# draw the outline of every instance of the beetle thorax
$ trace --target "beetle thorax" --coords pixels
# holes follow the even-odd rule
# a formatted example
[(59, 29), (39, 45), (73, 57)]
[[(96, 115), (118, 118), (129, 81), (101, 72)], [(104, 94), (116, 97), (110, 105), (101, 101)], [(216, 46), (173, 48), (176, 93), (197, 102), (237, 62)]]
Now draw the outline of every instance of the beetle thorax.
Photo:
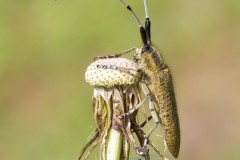
[(152, 72), (153, 74), (158, 71), (164, 68), (165, 66), (165, 65), (161, 56), (158, 50), (152, 45), (142, 45), (139, 51), (139, 56), (141, 60), (141, 63), (143, 63), (145, 68), (144, 70), (146, 70), (148, 72)]

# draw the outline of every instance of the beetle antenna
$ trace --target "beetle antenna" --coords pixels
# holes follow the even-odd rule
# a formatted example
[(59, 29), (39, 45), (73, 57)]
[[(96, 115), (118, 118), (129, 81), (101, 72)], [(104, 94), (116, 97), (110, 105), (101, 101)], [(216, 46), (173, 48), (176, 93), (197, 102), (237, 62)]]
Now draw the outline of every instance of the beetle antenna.
[(131, 13), (136, 21), (140, 30), (142, 41), (145, 45), (148, 43), (148, 39), (147, 36), (146, 31), (142, 25), (141, 24), (140, 20), (139, 19), (135, 13), (132, 9), (129, 4), (127, 4), (124, 0), (120, 0), (126, 7)]
[(145, 23), (146, 35), (148, 45), (150, 42), (151, 44), (151, 24), (148, 11), (147, 4), (146, 0), (143, 0), (145, 12), (145, 16), (146, 18)]

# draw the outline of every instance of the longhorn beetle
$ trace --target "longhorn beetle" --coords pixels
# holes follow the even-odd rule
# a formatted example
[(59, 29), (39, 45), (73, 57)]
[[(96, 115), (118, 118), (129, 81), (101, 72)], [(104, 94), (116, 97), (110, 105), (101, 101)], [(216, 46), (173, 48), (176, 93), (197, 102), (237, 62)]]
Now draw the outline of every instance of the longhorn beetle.
[[(159, 109), (159, 120), (154, 113), (152, 116), (155, 121), (156, 126), (155, 125), (149, 134), (153, 131), (154, 128), (161, 123), (164, 133), (164, 139), (167, 147), (174, 157), (177, 158), (179, 153), (180, 147), (180, 127), (178, 115), (177, 107), (173, 85), (172, 77), (170, 71), (168, 67), (164, 62), (162, 57), (160, 53), (157, 49), (151, 42), (151, 24), (149, 16), (147, 7), (146, 0), (143, 0), (144, 7), (145, 13), (145, 29), (141, 24), (139, 19), (134, 12), (130, 6), (123, 0), (119, 0), (123, 3), (133, 16), (139, 26), (142, 42), (143, 43), (139, 49), (135, 48), (130, 49), (125, 52), (115, 55), (98, 57), (96, 58), (117, 57), (136, 49), (136, 53), (134, 56), (134, 60), (139, 63), (139, 68), (144, 75), (146, 81), (148, 86), (144, 87), (145, 93), (147, 89), (151, 94), (146, 94), (150, 99), (150, 107), (153, 108), (152, 101), (156, 104)], [(131, 110), (127, 113), (126, 113), (121, 117), (128, 115), (132, 113), (140, 107), (138, 105), (135, 109)], [(158, 113), (158, 111), (155, 110), (155, 113)], [(151, 113), (153, 113), (152, 110), (151, 108)]]

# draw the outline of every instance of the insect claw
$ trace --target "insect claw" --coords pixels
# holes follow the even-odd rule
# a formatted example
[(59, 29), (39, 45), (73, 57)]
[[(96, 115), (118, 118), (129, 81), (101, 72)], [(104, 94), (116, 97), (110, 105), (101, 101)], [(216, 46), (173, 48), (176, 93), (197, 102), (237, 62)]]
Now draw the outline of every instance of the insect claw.
[(122, 119), (132, 114), (128, 112), (126, 113), (124, 113), (118, 116), (119, 119)]
[(142, 156), (146, 156), (148, 154), (149, 150), (149, 149), (142, 147), (136, 147), (136, 153)]
[(95, 60), (101, 59), (101, 56), (97, 56), (95, 57), (94, 57), (93, 61), (97, 61)]
[(118, 116), (119, 119), (123, 119), (127, 114), (122, 114)]

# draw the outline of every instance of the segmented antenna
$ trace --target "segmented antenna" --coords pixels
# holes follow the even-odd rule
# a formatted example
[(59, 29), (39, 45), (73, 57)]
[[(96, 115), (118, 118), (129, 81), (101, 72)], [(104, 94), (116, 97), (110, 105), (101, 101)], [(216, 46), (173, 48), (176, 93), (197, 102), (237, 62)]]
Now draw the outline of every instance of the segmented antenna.
[(120, 2), (122, 2), (131, 13), (133, 16), (135, 20), (136, 20), (140, 30), (142, 41), (145, 45), (148, 43), (148, 39), (149, 39), (146, 33), (146, 32), (145, 28), (141, 25), (141, 23), (139, 19), (135, 13), (132, 9), (129, 4), (127, 4), (124, 0), (120, 0)]
[(143, 0), (145, 12), (145, 18), (146, 16), (145, 25), (146, 33), (147, 43), (150, 44), (151, 42), (151, 24), (148, 11), (147, 4), (146, 0)]
[(146, 19), (149, 19), (149, 15), (146, 1), (147, 0), (143, 0), (145, 12), (145, 15)]

